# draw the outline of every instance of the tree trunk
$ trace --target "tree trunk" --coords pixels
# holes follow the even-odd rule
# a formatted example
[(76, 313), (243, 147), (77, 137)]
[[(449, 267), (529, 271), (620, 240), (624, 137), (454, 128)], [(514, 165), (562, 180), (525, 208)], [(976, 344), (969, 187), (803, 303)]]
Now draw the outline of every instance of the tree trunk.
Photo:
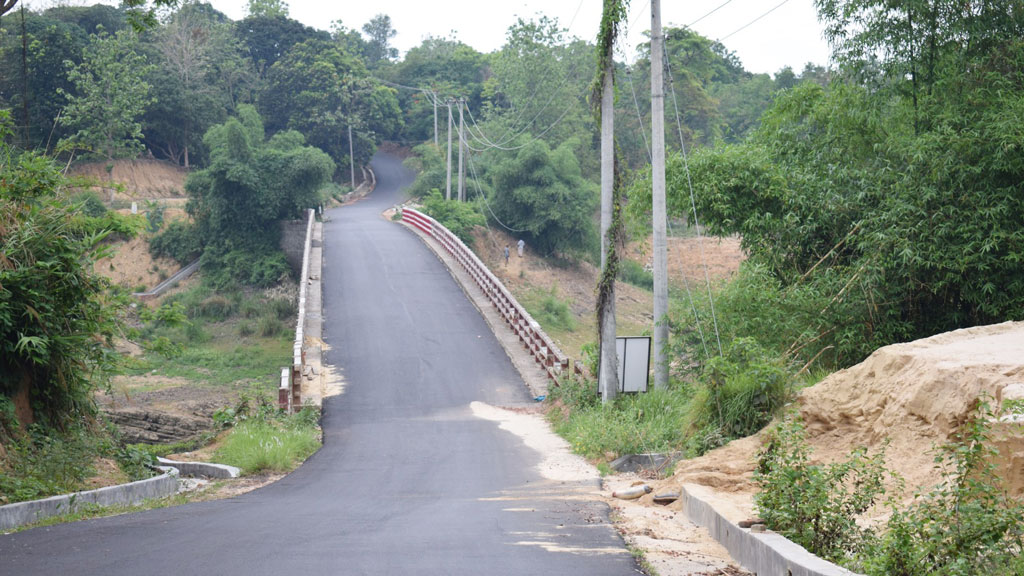
[(613, 224), (615, 175), (614, 164), (614, 93), (613, 89), (614, 71), (611, 46), (609, 47), (602, 88), (601, 115), (601, 261), (602, 273), (599, 287), (600, 353), (599, 388), (604, 402), (611, 402), (618, 395), (618, 363), (615, 339), (616, 335), (615, 308), (615, 279), (613, 275), (605, 275), (609, 262), (609, 252), (613, 250), (611, 229)]
[(23, 372), (19, 382), (18, 387), (12, 398), (15, 409), (15, 415), (21, 428), (26, 431), (34, 421), (33, 412), (31, 406), (31, 377), (29, 373)]
[(652, 0), (651, 58), (652, 178), (653, 223), (653, 314), (655, 323), (653, 333), (654, 359), (654, 389), (663, 389), (668, 387), (668, 361), (666, 351), (669, 336), (667, 315), (668, 311), (667, 223), (665, 168), (663, 49), (664, 40), (662, 30), (660, 8), (660, 0)]

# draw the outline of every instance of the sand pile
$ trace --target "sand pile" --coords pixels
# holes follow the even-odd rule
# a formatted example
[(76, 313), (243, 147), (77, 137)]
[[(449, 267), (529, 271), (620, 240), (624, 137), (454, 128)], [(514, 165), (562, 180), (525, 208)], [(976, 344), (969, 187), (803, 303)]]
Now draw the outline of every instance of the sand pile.
[[(941, 476), (934, 466), (935, 448), (947, 440), (968, 417), (977, 398), (985, 393), (994, 408), (1005, 400), (1024, 399), (1024, 322), (1012, 322), (955, 331), (916, 341), (881, 348), (862, 363), (831, 375), (817, 385), (803, 391), (796, 404), (806, 424), (814, 461), (826, 463), (846, 459), (853, 448), (864, 446), (874, 453), (888, 440), (886, 466), (901, 475), (906, 483), (906, 498), (912, 497), (914, 490), (938, 484)], [(678, 463), (674, 477), (664, 484), (692, 483), (712, 487), (721, 497), (743, 507), (755, 490), (751, 477), (760, 440), (759, 436), (734, 442), (695, 460)], [(999, 466), (1008, 491), (1014, 496), (1024, 495), (1024, 443), (1019, 427), (1001, 423), (993, 428), (1000, 454)]]
[(188, 171), (181, 167), (165, 161), (150, 159), (138, 159), (132, 160), (121, 159), (113, 161), (111, 170), (107, 172), (107, 163), (101, 161), (74, 166), (71, 171), (74, 175), (96, 178), (101, 183), (115, 182), (125, 185), (125, 194), (117, 193), (114, 199), (127, 200), (140, 200), (144, 199), (184, 197), (184, 183)]

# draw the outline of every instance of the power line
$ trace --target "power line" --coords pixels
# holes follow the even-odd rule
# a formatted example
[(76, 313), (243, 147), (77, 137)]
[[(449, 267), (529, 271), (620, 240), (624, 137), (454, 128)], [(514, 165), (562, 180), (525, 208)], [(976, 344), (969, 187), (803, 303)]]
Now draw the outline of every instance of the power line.
[[(703, 241), (703, 234), (701, 233), (693, 188), (691, 173), (689, 167), (685, 143), (682, 132), (680, 115), (674, 87), (674, 82), (671, 70), (671, 66), (666, 53), (664, 59), (665, 67), (668, 73), (669, 84), (677, 126), (686, 177), (689, 190), (692, 211), (694, 219), (693, 223), (697, 234), (703, 268), (705, 273), (705, 279), (714, 328), (720, 356), (724, 355), (717, 320)], [(702, 330), (699, 321), (697, 321), (698, 330)], [(695, 321), (696, 319), (696, 307), (694, 306)], [(701, 331), (701, 337), (703, 342), (703, 335)], [(707, 354), (706, 344), (704, 350)]]
[(725, 6), (731, 3), (734, 0), (727, 0), (721, 4), (710, 11), (706, 13), (687, 25), (688, 28), (692, 28), (696, 24)]
[(515, 229), (503, 223), (494, 212), (480, 186), (479, 181), (472, 158), (472, 154), (467, 154), (469, 162), (470, 169), (473, 175), (473, 181), (478, 194), (482, 199), (490, 214), (499, 225), (512, 232), (529, 232), (525, 229)]
[(751, 21), (723, 37), (719, 38), (718, 42), (722, 42), (725, 40), (750, 26), (773, 12), (790, 1), (791, 0), (783, 0), (782, 2), (752, 20)]

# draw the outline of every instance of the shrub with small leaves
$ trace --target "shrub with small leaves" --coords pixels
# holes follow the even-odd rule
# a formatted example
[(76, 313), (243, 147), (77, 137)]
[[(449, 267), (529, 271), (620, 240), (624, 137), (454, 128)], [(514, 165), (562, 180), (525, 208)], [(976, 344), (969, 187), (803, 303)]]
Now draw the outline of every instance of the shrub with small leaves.
[(850, 555), (861, 553), (872, 546), (875, 536), (872, 530), (861, 528), (855, 518), (876, 504), (885, 491), (883, 482), (886, 476), (883, 459), (884, 449), (871, 456), (862, 448), (855, 450), (849, 460), (824, 466), (810, 464), (810, 449), (807, 444), (803, 424), (797, 417), (788, 417), (769, 432), (766, 445), (759, 455), (754, 478), (761, 491), (754, 498), (758, 513), (769, 527), (825, 559), (841, 563)]

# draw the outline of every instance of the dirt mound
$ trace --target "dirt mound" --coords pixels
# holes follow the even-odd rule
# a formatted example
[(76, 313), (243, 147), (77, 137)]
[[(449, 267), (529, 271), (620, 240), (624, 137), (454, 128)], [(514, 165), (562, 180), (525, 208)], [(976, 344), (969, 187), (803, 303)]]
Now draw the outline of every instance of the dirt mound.
[(94, 270), (99, 274), (108, 278), (113, 282), (127, 287), (132, 290), (139, 289), (151, 289), (181, 268), (176, 261), (167, 258), (153, 259), (149, 253), (149, 246), (148, 239), (140, 236), (124, 242), (118, 243), (112, 247), (110, 257), (97, 260), (94, 265)]
[[(667, 242), (667, 254), (670, 282), (681, 283), (684, 276), (688, 282), (696, 282), (699, 287), (707, 279), (714, 282), (729, 278), (737, 272), (741, 263), (746, 257), (741, 247), (741, 240), (737, 237), (668, 237)], [(653, 267), (653, 252), (651, 246), (651, 238), (647, 237), (642, 241), (630, 243), (626, 251), (626, 256), (642, 265), (650, 271)]]
[[(862, 363), (833, 375), (803, 393), (800, 399), (800, 411), (807, 425), (808, 436), (815, 448), (815, 457), (827, 461), (842, 458), (858, 445), (879, 449), (887, 439), (890, 443), (886, 456), (887, 464), (901, 474), (910, 488), (935, 485), (941, 479), (933, 464), (935, 447), (945, 442), (968, 419), (977, 398), (986, 394), (995, 408), (1024, 381), (1024, 323), (1018, 322), (963, 329), (908, 343), (889, 346), (878, 350)], [(1024, 494), (1019, 472), (1016, 482), (1006, 488), (1014, 495)]]
[[(862, 363), (833, 374), (815, 386), (803, 391), (796, 404), (805, 423), (814, 461), (824, 463), (846, 459), (854, 448), (863, 446), (874, 452), (889, 442), (885, 458), (887, 467), (901, 475), (906, 484), (905, 499), (911, 498), (915, 490), (939, 484), (941, 476), (934, 466), (935, 448), (945, 442), (969, 416), (978, 396), (988, 395), (994, 408), (1004, 400), (1024, 398), (1024, 321), (959, 330), (908, 343), (881, 348)], [(748, 509), (755, 486), (750, 478), (761, 439), (757, 436), (733, 442), (700, 458), (678, 463), (669, 484), (694, 483), (714, 488), (720, 496)], [(1014, 496), (1024, 495), (1024, 441), (1017, 426), (996, 424), (993, 436), (1000, 451), (999, 463), (1007, 491)]]
[[(124, 193), (115, 193), (113, 200), (130, 200), (168, 198), (181, 198), (185, 197), (184, 184), (188, 171), (180, 166), (163, 161), (151, 159), (139, 159), (135, 160), (116, 160), (112, 163), (112, 168), (108, 171), (107, 167), (111, 165), (105, 162), (99, 162), (76, 165), (71, 170), (72, 175), (93, 178), (110, 187), (108, 194), (114, 187), (108, 183), (116, 183), (124, 186)], [(110, 197), (103, 198), (109, 201)]]

